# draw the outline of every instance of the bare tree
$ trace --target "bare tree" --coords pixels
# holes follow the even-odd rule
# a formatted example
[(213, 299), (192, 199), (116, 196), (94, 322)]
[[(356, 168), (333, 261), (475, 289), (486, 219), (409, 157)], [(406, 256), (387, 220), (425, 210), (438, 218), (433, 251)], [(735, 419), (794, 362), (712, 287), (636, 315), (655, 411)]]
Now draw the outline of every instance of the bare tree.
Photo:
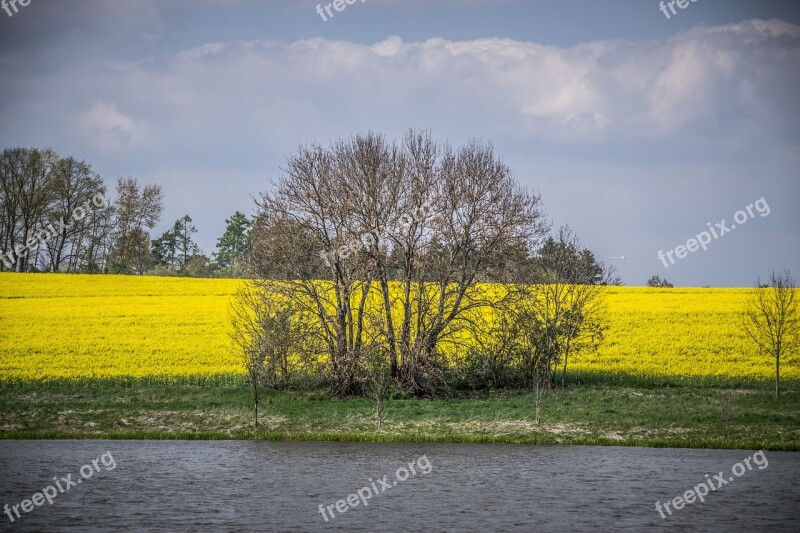
[(549, 387), (549, 380), (548, 376), (549, 370), (549, 366), (548, 359), (545, 352), (534, 349), (530, 353), (530, 380), (533, 388), (535, 408), (535, 422), (538, 426), (541, 422), (541, 416), (542, 396), (545, 389)]
[(504, 327), (507, 331), (516, 334), (512, 337), (507, 337), (504, 342), (506, 348), (517, 363), (517, 367), (521, 370), (523, 384), (531, 390), (534, 398), (535, 412), (535, 423), (540, 425), (541, 417), (542, 398), (545, 390), (551, 387), (551, 365), (556, 349), (554, 338), (550, 333), (546, 324), (539, 322), (537, 317), (531, 313), (529, 306), (521, 305), (509, 310)]
[[(383, 327), (392, 378), (397, 378), (399, 369), (396, 327), (393, 311), (394, 301), (390, 285), (392, 267), (390, 254), (397, 241), (396, 223), (404, 214), (404, 209), (409, 203), (414, 190), (419, 196), (420, 190), (408, 182), (406, 171), (409, 165), (408, 154), (396, 143), (389, 143), (379, 135), (370, 133), (335, 143), (332, 149), (339, 185), (345, 193), (344, 201), (349, 215), (345, 236), (351, 242), (360, 244), (358, 253), (353, 258), (366, 269), (355, 272), (377, 280), (383, 306), (382, 313)], [(329, 265), (333, 270), (333, 278), (337, 277), (335, 260), (340, 262), (347, 259), (334, 251), (335, 262)]]
[(596, 349), (603, 338), (606, 327), (603, 323), (604, 287), (590, 282), (595, 273), (592, 264), (582, 260), (580, 241), (568, 227), (561, 227), (555, 249), (548, 254), (548, 260), (540, 263), (537, 275), (540, 283), (526, 287), (528, 295), (520, 305), (520, 321), (536, 356), (522, 364), (529, 367), (528, 373), (533, 371), (533, 365), (538, 364), (541, 356), (545, 361), (544, 370), (548, 385), (555, 383), (557, 368), (561, 366), (561, 387), (565, 389), (568, 363), (572, 354), (590, 349)]
[(383, 260), (385, 240), (383, 228), (392, 221), (396, 209), (387, 175), (394, 175), (399, 158), (397, 149), (389, 146), (381, 137), (370, 134), (333, 144), (329, 150), (318, 146), (304, 147), (291, 157), (281, 179), (276, 183), (274, 193), (262, 195), (257, 218), (250, 236), (251, 248), (246, 261), (257, 279), (281, 279), (282, 294), (313, 316), (318, 325), (317, 336), (327, 351), (332, 394), (341, 396), (361, 393), (361, 372), (365, 351), (366, 323), (376, 321), (367, 315), (370, 311), (366, 304), (377, 276), (384, 294), (388, 293), (388, 278)]
[[(463, 378), (474, 387), (493, 389), (531, 384), (523, 374), (526, 329), (520, 318), (520, 302), (507, 300), (487, 313), (478, 313), (466, 328), (468, 342), (463, 348), (465, 355), (458, 368)], [(519, 296), (524, 296), (525, 292), (519, 290)]]
[[(257, 284), (270, 279), (280, 281), (270, 284), (271, 290), (279, 292), (284, 299), (291, 302), (315, 322), (317, 342), (324, 346), (327, 354), (331, 393), (338, 396), (356, 395), (361, 393), (359, 374), (364, 336), (366, 305), (373, 278), (373, 271), (354, 253), (348, 257), (342, 248), (349, 248), (354, 231), (351, 194), (342, 182), (331, 153), (317, 146), (301, 148), (298, 153), (290, 157), (282, 179), (275, 183), (274, 191), (262, 195), (258, 205), (259, 209), (250, 238), (250, 249), (245, 263)], [(319, 254), (335, 249), (326, 267)]]
[(53, 201), (47, 214), (48, 220), (61, 221), (58, 234), (48, 241), (47, 246), (49, 257), (49, 270), (57, 273), (65, 262), (74, 268), (77, 264), (86, 233), (94, 216), (94, 211), (101, 207), (92, 201), (98, 194), (105, 195), (106, 189), (101, 178), (94, 172), (88, 164), (70, 157), (59, 159), (55, 166), (52, 179)]
[(263, 335), (261, 316), (263, 315), (263, 305), (255, 292), (250, 287), (244, 286), (236, 293), (231, 306), (231, 339), (239, 351), (247, 374), (246, 383), (249, 387), (254, 407), (254, 427), (258, 427), (258, 415), (260, 396), (260, 388), (264, 373), (264, 353), (260, 342)]
[(112, 204), (105, 208), (93, 210), (87, 220), (80, 238), (80, 250), (74, 254), (74, 262), (70, 266), (70, 271), (75, 271), (80, 267), (89, 272), (106, 272), (108, 268), (108, 259), (112, 245), (111, 241), (116, 211)]
[[(420, 395), (433, 389), (444, 360), (439, 349), (442, 342), (456, 336), (473, 318), (478, 310), (496, 305), (495, 293), (477, 288), (480, 282), (490, 280), (497, 251), (537, 243), (546, 230), (539, 197), (518, 187), (509, 168), (495, 157), (491, 147), (474, 142), (458, 150), (438, 147), (427, 134), (410, 131), (400, 143), (391, 143), (372, 133), (333, 143), (329, 149), (318, 146), (302, 147), (292, 157), (270, 193), (262, 195), (250, 243), (249, 263), (254, 279), (281, 279), (284, 295), (315, 316), (320, 338), (327, 347), (333, 393), (341, 395), (360, 393), (358, 368), (363, 363), (367, 324), (379, 324), (380, 337), (393, 377)], [(372, 293), (376, 291), (382, 306), (366, 306)]]
[(424, 245), (418, 252), (420, 268), (412, 282), (416, 289), (411, 298), (417, 302), (416, 324), (403, 330), (413, 332), (414, 336), (400, 345), (404, 349), (402, 375), (403, 383), (419, 394), (430, 389), (430, 372), (436, 369), (437, 345), (468, 325), (479, 309), (491, 309), (503, 303), (498, 298), (514, 298), (516, 286), (510, 285), (498, 293), (481, 289), (478, 283), (489, 281), (497, 250), (512, 249), (517, 242), (531, 249), (546, 233), (540, 197), (517, 186), (512, 171), (494, 155), (492, 146), (474, 142), (455, 150), (447, 146), (439, 151), (424, 147), (424, 138), (417, 148), (423, 155), (423, 161), (431, 163), (429, 154), (440, 154), (434, 161), (432, 197), (428, 200), (432, 212), (419, 223)]
[(96, 271), (102, 248), (107, 239), (112, 211), (108, 208), (105, 197), (106, 189), (101, 179), (88, 164), (71, 157), (63, 158), (51, 150), (14, 148), (4, 150), (0, 159), (0, 262), (4, 267), (22, 271), (37, 269), (74, 272), (83, 268)]
[(38, 249), (39, 240), (35, 231), (46, 224), (44, 216), (53, 198), (52, 181), (54, 168), (58, 159), (57, 154), (51, 149), (40, 150), (36, 149), (13, 148), (4, 150), (0, 159), (0, 199), (2, 203), (3, 228), (2, 233), (3, 249), (10, 257), (13, 269), (19, 272), (26, 271), (31, 261), (31, 251)]
[(110, 261), (115, 264), (117, 268), (123, 271), (131, 270), (141, 274), (147, 268), (150, 256), (150, 236), (148, 231), (154, 228), (160, 219), (163, 208), (163, 195), (160, 186), (153, 184), (142, 187), (135, 178), (119, 178), (116, 186), (117, 196), (115, 203), (115, 227)]
[(374, 414), (377, 430), (381, 433), (385, 412), (385, 408), (392, 380), (391, 378), (389, 362), (382, 349), (378, 347), (371, 347), (366, 350), (363, 369), (364, 373), (363, 379), (365, 392), (374, 405)]
[(768, 285), (763, 285), (758, 279), (748, 298), (744, 314), (743, 327), (748, 337), (754, 342), (761, 352), (772, 357), (775, 361), (775, 397), (780, 398), (780, 366), (782, 358), (800, 347), (800, 317), (795, 282), (789, 270), (780, 273), (770, 272)]
[(258, 415), (260, 399), (260, 388), (285, 389), (289, 387), (296, 372), (309, 370), (309, 360), (304, 354), (303, 348), (309, 333), (308, 327), (291, 303), (282, 302), (278, 293), (266, 291), (261, 287), (246, 284), (237, 291), (231, 306), (231, 338), (241, 355), (247, 374), (247, 380), (254, 406), (254, 425), (258, 427)]

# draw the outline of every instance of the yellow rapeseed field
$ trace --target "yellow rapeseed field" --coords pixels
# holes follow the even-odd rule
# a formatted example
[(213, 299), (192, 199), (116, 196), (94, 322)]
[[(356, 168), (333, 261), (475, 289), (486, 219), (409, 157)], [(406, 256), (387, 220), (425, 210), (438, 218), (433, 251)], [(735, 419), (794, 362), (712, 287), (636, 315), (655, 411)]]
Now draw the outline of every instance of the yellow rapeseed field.
[[(674, 379), (693, 378), (715, 378), (747, 381), (774, 379), (774, 359), (759, 354), (742, 330), (741, 314), (744, 309), (749, 289), (725, 289), (711, 288), (671, 289), (608, 287), (607, 292), (607, 312), (609, 329), (604, 343), (598, 353), (581, 355), (571, 366), (572, 370), (617, 372), (646, 378), (656, 376)], [(781, 363), (781, 379), (792, 380), (800, 379), (800, 355), (792, 354)]]
[[(242, 373), (240, 358), (232, 351), (229, 339), (228, 309), (231, 299), (241, 281), (231, 280), (120, 276), (0, 273), (0, 381), (143, 377), (167, 379), (203, 378)], [(739, 315), (744, 303), (746, 289), (658, 289), (615, 287), (607, 289), (608, 337), (598, 353), (581, 355), (569, 364), (572, 371), (624, 374), (645, 378), (662, 377), (671, 379), (696, 378), (770, 380), (775, 370), (770, 358), (758, 355), (739, 329)], [(799, 358), (795, 353), (782, 364), (782, 377), (791, 380), (800, 378)]]
[(231, 350), (228, 335), (228, 304), (240, 282), (232, 280), (90, 275), (1, 273), (0, 278), (0, 379), (100, 378), (209, 376), (242, 372), (239, 360)]

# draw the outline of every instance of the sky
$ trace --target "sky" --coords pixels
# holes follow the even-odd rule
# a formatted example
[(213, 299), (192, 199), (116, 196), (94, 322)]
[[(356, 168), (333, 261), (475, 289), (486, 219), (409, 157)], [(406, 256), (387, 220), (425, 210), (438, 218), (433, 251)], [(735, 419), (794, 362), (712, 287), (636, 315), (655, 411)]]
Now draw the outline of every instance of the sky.
[(788, 268), (800, 279), (800, 115), (800, 2), (793, 0), (683, 0), (662, 11), (657, 0), (357, 0), (329, 18), (320, 2), (298, 0), (33, 0), (0, 10), (0, 147), (49, 147), (90, 163), (111, 188), (122, 175), (163, 186), (166, 210), (154, 238), (188, 212), (198, 229), (196, 240), (209, 255), (233, 212), (254, 213), (254, 197), (267, 190), (297, 146), (375, 131), (395, 140), (410, 128), (429, 130), (436, 140), (458, 146), (475, 138), (490, 143), (523, 185), (541, 194), (547, 216), (554, 228), (568, 223), (599, 259), (615, 267), (626, 285), (637, 286), (656, 274), (678, 286), (749, 286), (772, 270)]

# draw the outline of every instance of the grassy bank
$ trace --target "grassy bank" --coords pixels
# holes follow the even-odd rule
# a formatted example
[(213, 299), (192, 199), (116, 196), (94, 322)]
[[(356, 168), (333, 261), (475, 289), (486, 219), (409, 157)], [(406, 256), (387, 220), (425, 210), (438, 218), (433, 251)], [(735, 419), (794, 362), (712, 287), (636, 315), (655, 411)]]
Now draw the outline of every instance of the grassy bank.
[(769, 389), (738, 389), (581, 385), (544, 398), (542, 425), (533, 424), (533, 397), (524, 393), (501, 393), (475, 398), (421, 400), (417, 399), (397, 399), (390, 401), (382, 433), (376, 433), (371, 404), (362, 399), (333, 400), (320, 393), (268, 392), (263, 399), (260, 429), (253, 431), (252, 412), (247, 389), (231, 385), (162, 384), (133, 381), (123, 385), (98, 382), (0, 385), (0, 438), (229, 439), (470, 442), (622, 445), (790, 450), (800, 450), (800, 391), (787, 391), (779, 401), (772, 398)]

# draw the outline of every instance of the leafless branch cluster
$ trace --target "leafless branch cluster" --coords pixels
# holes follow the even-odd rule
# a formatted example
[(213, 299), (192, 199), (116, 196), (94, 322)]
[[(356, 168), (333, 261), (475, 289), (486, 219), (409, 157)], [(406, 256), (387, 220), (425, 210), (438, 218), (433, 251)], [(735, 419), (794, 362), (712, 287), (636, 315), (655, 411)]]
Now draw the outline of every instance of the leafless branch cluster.
[(800, 310), (798, 306), (797, 291), (791, 274), (788, 270), (780, 273), (774, 271), (770, 274), (768, 284), (764, 285), (758, 280), (749, 295), (743, 321), (743, 328), (747, 335), (763, 354), (771, 356), (775, 361), (775, 396), (780, 398), (780, 361), (787, 355), (796, 352), (800, 346)]
[[(324, 351), (332, 393), (339, 395), (362, 393), (359, 373), (368, 347), (379, 346), (387, 356), (392, 379), (419, 395), (434, 390), (444, 363), (439, 346), (470, 325), (477, 310), (494, 307), (517, 291), (509, 285), (502, 295), (481, 289), (480, 282), (495, 280), (498, 257), (511, 250), (534, 250), (547, 232), (540, 197), (517, 186), (511, 170), (495, 156), (491, 146), (475, 142), (459, 148), (436, 144), (427, 133), (410, 131), (397, 143), (372, 133), (336, 142), (329, 146), (304, 146), (290, 157), (282, 175), (258, 201), (259, 213), (251, 234), (248, 263), (255, 286), (289, 301), (314, 322), (315, 336)], [(338, 254), (339, 247), (358, 239), (364, 244), (352, 253)], [(320, 252), (328, 253), (329, 262), (320, 259)], [(394, 224), (404, 216), (407, 224)]]
[(254, 422), (258, 426), (258, 410), (261, 388), (287, 389), (297, 375), (312, 376), (316, 374), (315, 348), (307, 341), (312, 338), (308, 329), (309, 323), (304, 321), (301, 313), (289, 302), (281, 301), (268, 292), (254, 288), (249, 284), (244, 284), (234, 296), (231, 307), (231, 339), (242, 357), (247, 374), (246, 383), (250, 388), (255, 409)]
[[(566, 227), (560, 229), (558, 238), (547, 242), (553, 249), (541, 256), (536, 265), (536, 276), (540, 283), (522, 286), (517, 290), (513, 300), (495, 308), (494, 319), (476, 336), (478, 348), (472, 352), (472, 363), (482, 363), (494, 386), (521, 383), (533, 391), (536, 408), (536, 423), (540, 420), (542, 394), (559, 380), (563, 389), (567, 386), (567, 368), (571, 355), (597, 349), (604, 336), (604, 286), (586, 282), (597, 274), (595, 263), (584, 261), (579, 253), (580, 243), (575, 235)], [(561, 371), (557, 381), (557, 374), (559, 367)]]

